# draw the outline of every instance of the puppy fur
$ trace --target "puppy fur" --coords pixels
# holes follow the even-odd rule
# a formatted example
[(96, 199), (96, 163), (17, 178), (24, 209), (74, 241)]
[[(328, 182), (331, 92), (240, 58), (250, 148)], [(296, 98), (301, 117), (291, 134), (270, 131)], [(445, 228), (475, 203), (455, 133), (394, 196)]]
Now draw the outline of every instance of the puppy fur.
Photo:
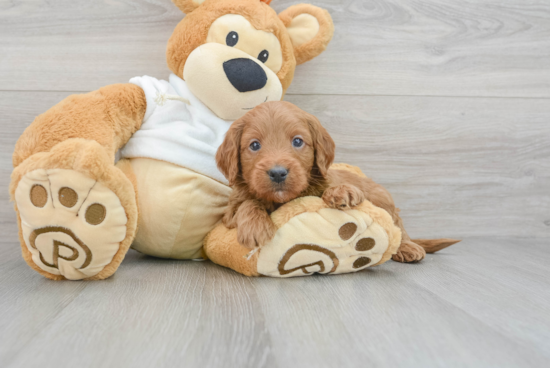
[[(353, 208), (366, 199), (375, 205), (384, 209), (391, 215), (394, 222), (402, 230), (402, 241), (399, 249), (392, 259), (402, 262), (418, 262), (425, 257), (426, 251), (421, 242), (429, 242), (429, 251), (436, 251), (457, 242), (453, 239), (425, 240), (417, 242), (411, 240), (404, 228), (399, 213), (390, 194), (386, 189), (369, 178), (360, 176), (348, 171), (330, 169), (335, 153), (335, 143), (316, 117), (287, 102), (279, 101), (261, 104), (233, 123), (217, 153), (216, 158), (218, 167), (228, 180), (233, 189), (223, 220), (224, 225), (229, 228), (238, 228), (238, 242), (249, 248), (259, 247), (271, 240), (277, 230), (269, 214), (285, 203), (302, 196), (320, 196), (329, 207), (342, 210)], [(288, 170), (285, 181), (278, 183), (270, 178), (269, 171), (277, 166)], [(297, 147), (299, 140), (304, 143)]]

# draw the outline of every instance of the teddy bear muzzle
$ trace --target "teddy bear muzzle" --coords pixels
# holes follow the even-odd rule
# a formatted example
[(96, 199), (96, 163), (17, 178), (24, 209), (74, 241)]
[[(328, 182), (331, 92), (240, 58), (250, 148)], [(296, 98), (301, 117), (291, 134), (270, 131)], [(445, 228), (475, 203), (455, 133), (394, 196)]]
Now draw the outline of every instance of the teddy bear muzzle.
[(184, 80), (193, 94), (219, 117), (226, 120), (235, 120), (241, 117), (248, 111), (260, 104), (267, 101), (277, 101), (281, 99), (283, 91), (282, 85), (276, 74), (259, 60), (236, 48), (212, 42), (200, 46), (193, 50), (187, 59), (183, 69)]

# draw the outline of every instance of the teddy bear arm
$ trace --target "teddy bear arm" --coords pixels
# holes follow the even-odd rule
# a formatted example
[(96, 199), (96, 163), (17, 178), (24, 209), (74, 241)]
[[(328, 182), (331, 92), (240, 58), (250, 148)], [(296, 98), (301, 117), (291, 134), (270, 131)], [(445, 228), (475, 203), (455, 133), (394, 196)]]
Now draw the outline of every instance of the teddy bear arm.
[(49, 151), (57, 144), (71, 138), (82, 138), (95, 141), (105, 148), (108, 155), (114, 157), (116, 151), (126, 143), (134, 132), (140, 128), (146, 109), (146, 101), (144, 91), (139, 87), (132, 84), (114, 84), (86, 94), (76, 95), (71, 95), (44, 113), (35, 118), (33, 122), (24, 132), (17, 142), (13, 156), (13, 164), (15, 168), (25, 160), (36, 153)]

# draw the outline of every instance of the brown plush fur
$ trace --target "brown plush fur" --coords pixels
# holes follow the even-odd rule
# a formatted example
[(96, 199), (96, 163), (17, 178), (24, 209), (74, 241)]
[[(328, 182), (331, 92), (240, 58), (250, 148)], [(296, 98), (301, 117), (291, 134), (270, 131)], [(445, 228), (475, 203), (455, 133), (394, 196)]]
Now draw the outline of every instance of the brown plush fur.
[(288, 27), (293, 19), (298, 15), (303, 14), (309, 14), (315, 17), (319, 23), (319, 32), (313, 39), (295, 48), (294, 52), (296, 59), (296, 64), (299, 65), (308, 61), (309, 61), (324, 51), (331, 39), (334, 32), (334, 26), (330, 16), (327, 10), (315, 7), (308, 4), (298, 4), (290, 7), (279, 14), (279, 16), (285, 26)]
[(227, 229), (223, 227), (217, 226), (208, 234), (204, 241), (204, 251), (208, 259), (219, 265), (233, 269), (246, 276), (259, 276), (257, 269), (258, 252), (248, 258), (247, 255), (251, 250), (244, 247), (235, 241), (236, 235), (235, 236), (236, 229)]
[[(299, 197), (308, 196), (320, 196), (330, 208), (347, 209), (360, 205), (365, 199), (388, 212), (395, 223), (402, 231), (401, 247), (393, 259), (403, 262), (417, 262), (425, 257), (425, 249), (411, 240), (405, 230), (397, 209), (389, 192), (371, 179), (346, 170), (330, 169), (334, 156), (335, 144), (326, 130), (315, 117), (287, 102), (269, 102), (260, 105), (235, 122), (230, 128), (222, 145), (219, 149), (216, 157), (219, 168), (228, 179), (233, 190), (223, 221), (228, 228), (237, 228), (239, 242), (249, 248), (258, 247), (268, 242), (274, 235), (277, 229), (269, 214), (282, 204)], [(271, 181), (267, 171), (276, 166), (282, 166), (288, 170), (288, 176), (282, 184), (276, 184)], [(298, 149), (292, 145), (294, 137), (300, 137), (305, 144)], [(253, 152), (249, 147), (252, 141), (261, 143), (261, 149)], [(432, 245), (450, 242), (446, 240), (432, 241)]]
[(17, 142), (13, 157), (13, 164), (15, 168), (33, 154), (40, 152), (46, 152), (59, 143), (71, 138), (81, 138), (94, 140), (102, 146), (113, 161), (116, 151), (126, 143), (133, 133), (139, 129), (146, 109), (146, 102), (143, 90), (138, 86), (131, 84), (118, 84), (105, 87), (90, 93), (70, 96), (36, 118), (32, 124), (27, 128)]

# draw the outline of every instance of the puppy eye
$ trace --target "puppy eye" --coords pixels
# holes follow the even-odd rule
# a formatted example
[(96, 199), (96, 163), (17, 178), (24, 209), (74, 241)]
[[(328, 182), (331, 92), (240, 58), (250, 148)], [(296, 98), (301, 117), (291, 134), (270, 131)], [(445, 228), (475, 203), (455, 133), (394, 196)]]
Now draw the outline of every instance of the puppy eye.
[(264, 50), (259, 53), (258, 58), (262, 63), (264, 63), (268, 60), (269, 56), (269, 52), (266, 50)]
[(295, 148), (299, 148), (303, 146), (304, 142), (301, 138), (299, 138), (297, 137), (293, 139), (292, 143)]
[(237, 44), (239, 37), (237, 32), (232, 31), (230, 32), (229, 32), (226, 38), (226, 44), (231, 47), (235, 46)]
[(250, 150), (253, 151), (257, 151), (261, 148), (261, 144), (257, 141), (253, 141), (249, 146)]

